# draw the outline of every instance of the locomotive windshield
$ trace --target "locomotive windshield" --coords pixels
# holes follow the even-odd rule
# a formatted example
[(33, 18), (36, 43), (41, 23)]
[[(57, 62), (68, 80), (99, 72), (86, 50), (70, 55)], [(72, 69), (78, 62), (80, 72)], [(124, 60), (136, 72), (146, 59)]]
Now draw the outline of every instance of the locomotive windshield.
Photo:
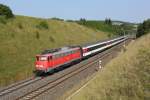
[(39, 60), (42, 61), (47, 61), (48, 59), (48, 57), (46, 57), (42, 56), (44, 57), (39, 57)]
[(52, 56), (37, 56), (36, 59), (37, 57), (37, 61), (50, 61), (52, 58)]

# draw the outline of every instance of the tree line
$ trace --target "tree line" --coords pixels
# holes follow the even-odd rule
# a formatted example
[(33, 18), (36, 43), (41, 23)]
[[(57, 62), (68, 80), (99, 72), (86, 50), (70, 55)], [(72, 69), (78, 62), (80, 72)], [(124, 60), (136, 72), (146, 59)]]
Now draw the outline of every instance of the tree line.
[(140, 24), (139, 25), (137, 29), (137, 32), (136, 37), (141, 37), (141, 36), (146, 34), (150, 32), (150, 19), (146, 20), (142, 23)]

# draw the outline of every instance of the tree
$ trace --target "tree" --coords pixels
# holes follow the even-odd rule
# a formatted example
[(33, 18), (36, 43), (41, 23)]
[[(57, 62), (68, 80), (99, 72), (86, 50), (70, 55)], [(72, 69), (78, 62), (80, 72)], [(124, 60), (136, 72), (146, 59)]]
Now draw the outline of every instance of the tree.
[(3, 16), (7, 18), (11, 18), (14, 17), (14, 16), (11, 10), (8, 6), (1, 4), (0, 5), (0, 16)]
[(86, 19), (85, 18), (81, 18), (79, 22), (80, 24), (85, 25), (86, 23)]
[(140, 24), (139, 25), (137, 31), (137, 32), (136, 36), (139, 37), (143, 35), (148, 33), (149, 31), (150, 33), (150, 19), (146, 20), (142, 23)]
[(105, 20), (105, 24), (112, 25), (112, 22), (110, 18), (106, 18)]
[(138, 27), (136, 37), (139, 37), (143, 35), (144, 33), (143, 23), (142, 25), (141, 23)]

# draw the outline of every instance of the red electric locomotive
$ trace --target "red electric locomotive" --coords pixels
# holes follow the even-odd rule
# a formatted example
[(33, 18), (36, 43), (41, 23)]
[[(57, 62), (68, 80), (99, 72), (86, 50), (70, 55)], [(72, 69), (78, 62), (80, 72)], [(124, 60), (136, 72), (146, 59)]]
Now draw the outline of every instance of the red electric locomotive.
[(56, 49), (46, 50), (39, 55), (36, 56), (36, 63), (35, 61), (36, 72), (45, 73), (49, 72), (54, 69), (59, 67), (65, 64), (71, 63), (71, 62), (82, 59), (82, 48), (78, 46), (73, 46), (75, 47), (65, 47)]

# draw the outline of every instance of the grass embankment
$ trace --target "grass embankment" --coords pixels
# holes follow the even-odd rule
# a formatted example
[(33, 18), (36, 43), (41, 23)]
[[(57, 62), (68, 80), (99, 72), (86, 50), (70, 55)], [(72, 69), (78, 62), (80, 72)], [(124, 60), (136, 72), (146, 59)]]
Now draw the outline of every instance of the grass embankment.
[(127, 51), (125, 53), (121, 53), (117, 58), (113, 60), (101, 71), (96, 75), (96, 79), (93, 80), (88, 86), (83, 89), (77, 94), (73, 97), (72, 96), (72, 100), (150, 100), (150, 34), (146, 35), (132, 43), (127, 47)]
[[(107, 33), (108, 37), (111, 37), (115, 35), (117, 36), (120, 35), (124, 35), (125, 32), (126, 34), (137, 33), (133, 30), (135, 30), (134, 25), (134, 24), (126, 22), (114, 21), (111, 22), (111, 24), (106, 24), (106, 23), (105, 21), (93, 20), (82, 20), (78, 21), (74, 21), (77, 22), (79, 24), (95, 30), (98, 30), (109, 33), (108, 35)], [(122, 23), (121, 25), (117, 25), (112, 23)]]
[(50, 48), (61, 47), (61, 46), (77, 44), (85, 43), (102, 39), (106, 38), (107, 35), (103, 32), (97, 32), (91, 29), (89, 29), (85, 27), (72, 22), (67, 22), (48, 19), (41, 19), (28, 17), (18, 16), (17, 16), (13, 19), (7, 19), (9, 20), (1, 19), (0, 22), (0, 86), (2, 86), (7, 85), (16, 81), (24, 79), (32, 75), (32, 72), (34, 68), (35, 55), (41, 52), (42, 50)]
[(106, 23), (103, 21), (96, 21), (92, 20), (94, 21), (90, 20), (88, 20), (84, 22), (80, 21), (77, 21), (77, 23), (85, 26), (96, 30), (100, 30), (106, 32), (112, 33), (113, 34), (117, 32), (117, 29), (119, 31), (118, 27), (120, 26), (115, 25), (117, 26), (113, 25), (104, 24)]

